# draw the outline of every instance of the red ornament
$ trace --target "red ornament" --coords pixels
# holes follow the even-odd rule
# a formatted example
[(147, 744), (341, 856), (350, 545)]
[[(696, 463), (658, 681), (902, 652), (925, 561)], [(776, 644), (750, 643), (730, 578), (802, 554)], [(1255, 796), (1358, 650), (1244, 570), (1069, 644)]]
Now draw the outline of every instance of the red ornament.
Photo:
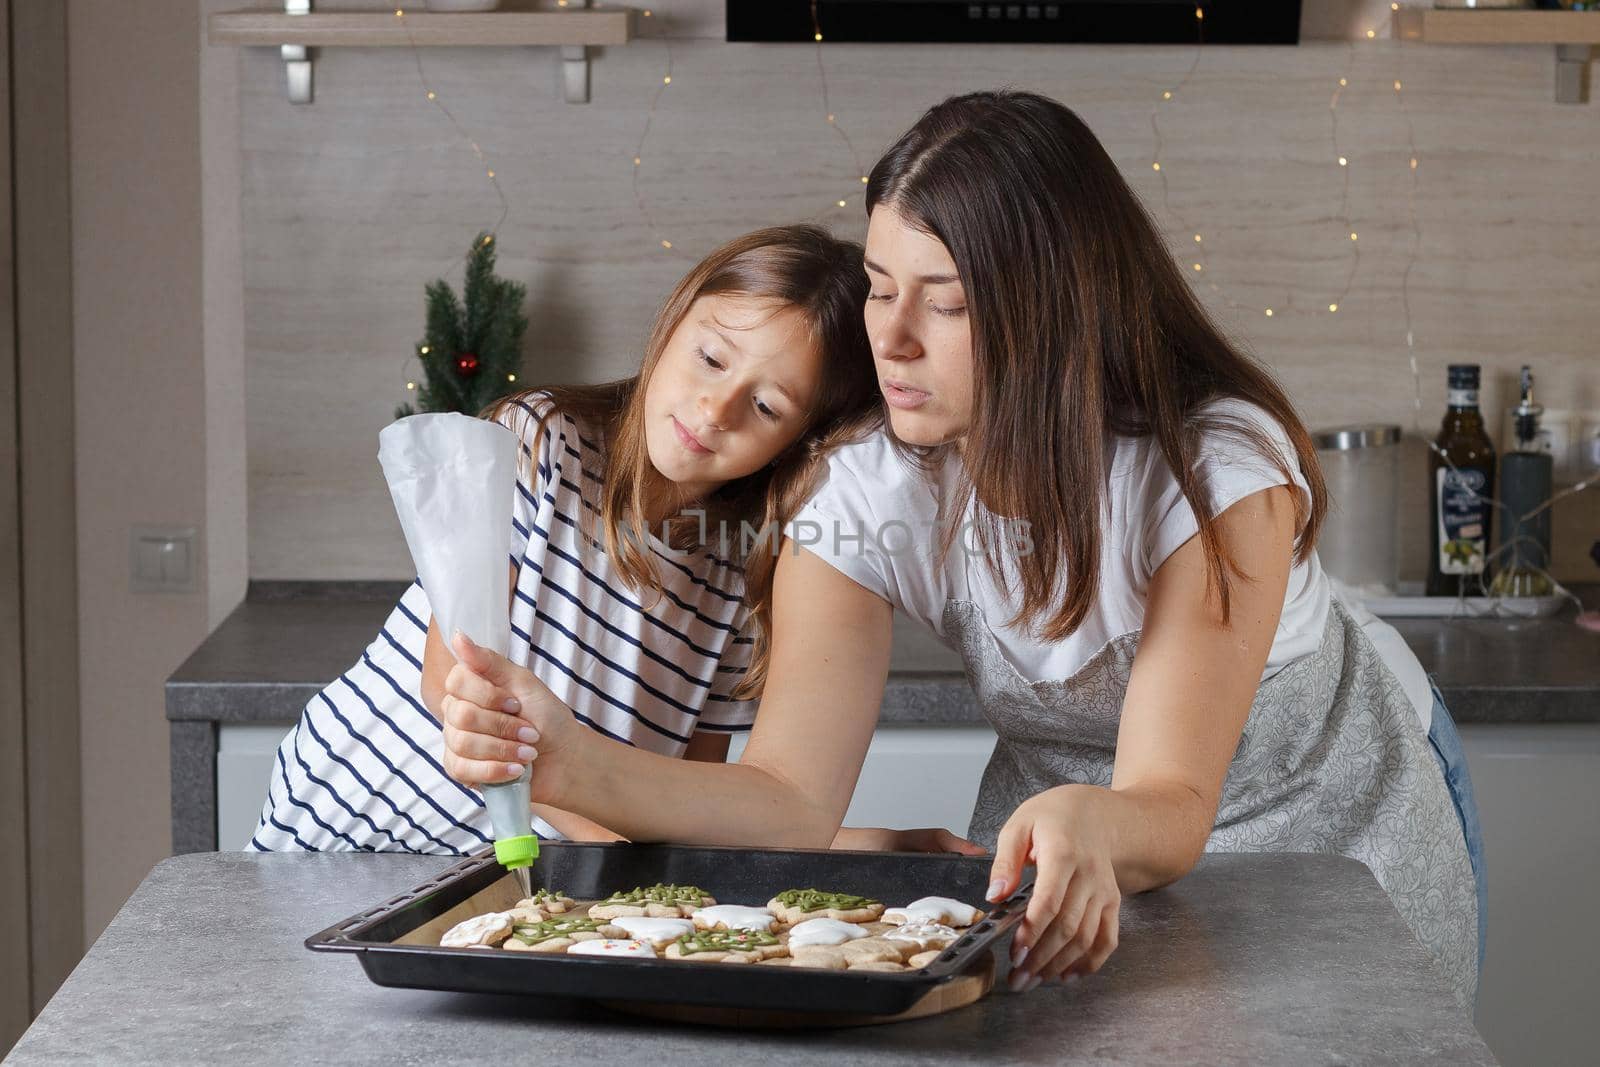
[(458, 374), (462, 377), (472, 377), (479, 371), (479, 359), (474, 353), (459, 353), (456, 358), (456, 367)]

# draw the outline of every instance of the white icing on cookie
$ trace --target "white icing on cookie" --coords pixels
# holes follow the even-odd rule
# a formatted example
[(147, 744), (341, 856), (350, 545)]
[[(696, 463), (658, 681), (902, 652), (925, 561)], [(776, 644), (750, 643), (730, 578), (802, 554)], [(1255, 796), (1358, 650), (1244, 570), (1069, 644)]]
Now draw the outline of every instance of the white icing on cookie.
[(617, 956), (654, 959), (656, 954), (650, 945), (638, 940), (612, 939), (596, 939), (577, 942), (567, 949), (567, 954)]
[(921, 898), (902, 908), (892, 908), (884, 912), (883, 919), (888, 922), (899, 921), (903, 923), (921, 922), (936, 923), (947, 923), (954, 926), (970, 926), (978, 914), (978, 910), (960, 901), (944, 897), (931, 896)]
[(440, 939), (440, 946), (462, 948), (482, 945), (492, 937), (510, 930), (513, 918), (506, 912), (493, 912), (473, 917), (464, 921), (446, 932)]
[(623, 916), (606, 921), (610, 925), (616, 926), (625, 930), (636, 939), (650, 942), (655, 945), (661, 945), (672, 941), (683, 935), (693, 933), (696, 929), (694, 923), (688, 919)]
[(925, 947), (944, 947), (959, 938), (959, 932), (949, 926), (933, 922), (917, 921), (907, 923), (890, 930), (883, 935), (886, 939), (912, 942)]
[(716, 905), (695, 910), (692, 914), (692, 918), (699, 920), (706, 926), (714, 928), (719, 925), (738, 930), (754, 930), (770, 932), (776, 918), (771, 912), (764, 908), (730, 905)]
[(835, 945), (868, 936), (868, 931), (859, 925), (824, 917), (807, 920), (796, 925), (790, 932), (789, 944), (791, 948), (813, 945)]

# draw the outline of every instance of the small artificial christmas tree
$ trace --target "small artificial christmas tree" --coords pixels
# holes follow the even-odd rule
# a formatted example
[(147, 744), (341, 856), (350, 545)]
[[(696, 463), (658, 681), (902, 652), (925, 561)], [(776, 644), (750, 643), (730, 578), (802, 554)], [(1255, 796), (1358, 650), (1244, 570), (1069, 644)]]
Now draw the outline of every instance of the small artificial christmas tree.
[(417, 404), (402, 404), (396, 410), (396, 419), (421, 412), (458, 412), (474, 416), (499, 397), (515, 390), (521, 338), (529, 322), (521, 311), (527, 287), (494, 276), (495, 251), (493, 234), (479, 233), (468, 255), (462, 298), (459, 302), (449, 284), (442, 278), (426, 286), (427, 315), (425, 339), (416, 347), (423, 369), (423, 381), (416, 383)]

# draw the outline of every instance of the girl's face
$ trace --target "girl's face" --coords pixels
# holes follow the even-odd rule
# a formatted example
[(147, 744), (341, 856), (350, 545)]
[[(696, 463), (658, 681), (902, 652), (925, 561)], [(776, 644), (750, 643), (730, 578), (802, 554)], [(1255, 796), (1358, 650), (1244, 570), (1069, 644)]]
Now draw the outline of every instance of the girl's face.
[(800, 311), (770, 300), (724, 295), (697, 298), (672, 334), (647, 383), (644, 401), (647, 453), (656, 470), (674, 485), (681, 501), (699, 500), (724, 484), (757, 472), (796, 442), (806, 429), (821, 379), (823, 360)]
[(951, 255), (939, 240), (913, 226), (886, 203), (873, 209), (866, 242), (865, 264), (871, 287), (865, 309), (865, 326), (872, 345), (879, 384), (889, 408), (891, 428), (897, 438), (908, 444), (929, 446), (961, 441), (971, 424), (973, 381), (971, 338), (964, 290)]

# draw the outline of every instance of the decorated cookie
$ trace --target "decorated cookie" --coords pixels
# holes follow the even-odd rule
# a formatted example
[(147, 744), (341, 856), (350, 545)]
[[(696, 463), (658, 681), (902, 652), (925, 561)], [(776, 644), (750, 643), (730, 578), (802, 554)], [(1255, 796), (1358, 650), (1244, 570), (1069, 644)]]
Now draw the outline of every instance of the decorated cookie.
[(845, 970), (848, 965), (848, 960), (841, 946), (827, 945), (805, 945), (798, 947), (791, 947), (790, 952), (794, 966), (832, 970)]
[(781, 892), (768, 903), (767, 908), (790, 924), (797, 924), (809, 919), (826, 917), (849, 923), (860, 923), (875, 920), (883, 913), (884, 905), (878, 901), (848, 894), (823, 892), (815, 889), (797, 889)]
[(510, 909), (505, 913), (512, 918), (514, 924), (531, 924), (545, 921), (551, 917), (545, 910), (539, 907), (528, 905), (526, 899)]
[(540, 908), (548, 914), (564, 914), (577, 903), (562, 891), (540, 888), (529, 897), (517, 902), (517, 907)]
[(620, 916), (610, 921), (610, 925), (626, 930), (630, 937), (658, 946), (667, 944), (686, 934), (694, 932), (696, 925), (690, 919), (637, 916)]
[(930, 896), (921, 898), (902, 908), (892, 908), (882, 913), (883, 921), (896, 925), (918, 922), (946, 924), (953, 927), (964, 927), (972, 925), (983, 913), (979, 910), (960, 901), (945, 897)]
[(694, 933), (682, 936), (667, 947), (664, 954), (667, 958), (711, 962), (753, 962), (786, 954), (787, 950), (775, 935), (762, 931), (698, 930)]
[(867, 962), (892, 962), (900, 964), (921, 949), (912, 943), (891, 941), (884, 937), (870, 937), (844, 943), (839, 948), (851, 968)]
[(883, 936), (888, 940), (911, 942), (919, 949), (937, 948), (941, 949), (952, 943), (960, 937), (960, 933), (952, 927), (938, 923), (917, 921), (890, 928)]
[(656, 955), (654, 948), (644, 941), (629, 939), (600, 938), (600, 939), (579, 941), (567, 949), (568, 955), (591, 955), (655, 959)]
[(788, 931), (788, 944), (792, 952), (797, 948), (815, 945), (838, 945), (868, 936), (868, 930), (861, 926), (829, 918), (816, 918), (801, 922)]
[(690, 917), (696, 928), (706, 930), (755, 930), (770, 932), (778, 919), (769, 909), (732, 905), (715, 905), (695, 910)]
[(636, 887), (632, 890), (616, 893), (590, 907), (589, 918), (605, 920), (625, 915), (656, 917), (687, 917), (696, 909), (715, 904), (715, 899), (697, 887), (666, 884), (658, 884), (648, 887)]
[(440, 947), (461, 948), (496, 945), (506, 940), (513, 933), (513, 919), (508, 912), (492, 912), (473, 917), (458, 924), (445, 933), (440, 940)]
[(627, 939), (627, 930), (592, 919), (572, 917), (547, 920), (539, 923), (515, 925), (504, 947), (510, 950), (549, 953), (561, 953), (580, 941), (614, 938)]

